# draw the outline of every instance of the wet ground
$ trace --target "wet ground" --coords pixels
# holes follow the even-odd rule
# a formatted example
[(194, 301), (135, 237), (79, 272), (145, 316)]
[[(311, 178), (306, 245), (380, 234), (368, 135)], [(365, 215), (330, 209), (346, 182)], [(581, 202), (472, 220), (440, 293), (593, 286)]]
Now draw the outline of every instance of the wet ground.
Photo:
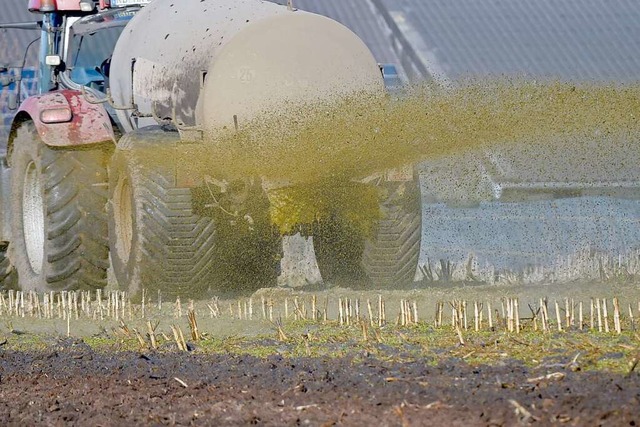
[(435, 362), (431, 357), (403, 359), (393, 352), (375, 356), (361, 352), (338, 358), (287, 358), (277, 355), (260, 358), (245, 355), (219, 354), (132, 352), (110, 353), (97, 352), (80, 340), (68, 339), (52, 343), (47, 349), (34, 352), (0, 351), (0, 425), (288, 425), (455, 425), (476, 426), (541, 424), (633, 426), (640, 424), (640, 374), (634, 371), (627, 375), (577, 370), (570, 360), (550, 360), (535, 367), (526, 367), (515, 360), (504, 360), (490, 366), (469, 364), (460, 358), (450, 358)]
[[(106, 309), (96, 319), (95, 302), (89, 316), (81, 309), (78, 316), (58, 311), (50, 318), (6, 311), (0, 313), (0, 426), (48, 425), (115, 426), (131, 425), (408, 426), (457, 426), (571, 425), (640, 426), (640, 365), (640, 337), (635, 319), (640, 318), (638, 281), (537, 286), (490, 286), (436, 287), (406, 291), (365, 292), (338, 288), (307, 293), (298, 290), (268, 289), (253, 294), (253, 318), (246, 319), (247, 298), (236, 301), (197, 301), (193, 304), (201, 339), (193, 345), (187, 315), (191, 302), (184, 301), (181, 312), (173, 301), (126, 307), (116, 318)], [(545, 296), (564, 305), (565, 297), (585, 304), (584, 328), (578, 329), (578, 321), (560, 332), (533, 331), (527, 304), (534, 306)], [(480, 301), (495, 308), (494, 327), (488, 327), (486, 318), (478, 333), (473, 331), (473, 316), (459, 334), (450, 325), (451, 310), (445, 311), (444, 327), (433, 327), (435, 301)], [(610, 312), (611, 332), (598, 332), (598, 327), (589, 328), (589, 303), (592, 296), (609, 300), (618, 297), (622, 308), (622, 334), (615, 334)], [(498, 307), (505, 296), (521, 298), (522, 333), (506, 333), (504, 319)], [(361, 299), (363, 322), (343, 326), (338, 320), (338, 300)], [(377, 303), (379, 297), (386, 301), (387, 325), (364, 327), (366, 300)], [(404, 326), (396, 324), (401, 297), (418, 305), (419, 324)], [(293, 307), (297, 304), (309, 314), (313, 296), (317, 297), (317, 310), (327, 309), (328, 320), (297, 319)], [(178, 351), (171, 327), (183, 330), (190, 351)], [(273, 301), (273, 322), (263, 316), (262, 301)], [(153, 326), (159, 350), (153, 350), (147, 328)], [(210, 306), (220, 306), (220, 314), (212, 316)]]

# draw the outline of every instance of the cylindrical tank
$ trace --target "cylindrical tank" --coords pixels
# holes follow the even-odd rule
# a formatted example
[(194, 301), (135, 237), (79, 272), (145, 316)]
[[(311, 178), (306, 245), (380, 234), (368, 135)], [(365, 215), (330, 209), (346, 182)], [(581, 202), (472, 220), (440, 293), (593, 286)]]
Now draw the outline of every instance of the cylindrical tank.
[[(153, 114), (161, 119), (170, 118), (185, 126), (198, 126), (205, 129), (217, 129), (234, 124), (234, 117), (242, 124), (265, 112), (277, 111), (284, 105), (331, 100), (354, 92), (378, 92), (383, 90), (383, 80), (377, 64), (368, 48), (353, 32), (337, 22), (322, 16), (302, 11), (293, 11), (284, 6), (261, 0), (154, 0), (135, 16), (124, 30), (112, 56), (110, 81), (112, 96), (117, 104), (130, 105), (133, 100), (141, 114)], [(129, 130), (144, 124), (131, 119), (132, 110), (119, 111), (119, 117)]]

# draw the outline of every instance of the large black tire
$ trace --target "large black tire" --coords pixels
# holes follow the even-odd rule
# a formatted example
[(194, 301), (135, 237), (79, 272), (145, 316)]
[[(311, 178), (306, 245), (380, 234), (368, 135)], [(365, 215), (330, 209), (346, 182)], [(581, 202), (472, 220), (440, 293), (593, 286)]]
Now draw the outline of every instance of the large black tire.
[(213, 285), (213, 267), (211, 260), (216, 240), (214, 221), (194, 213), (191, 189), (177, 186), (175, 175), (175, 158), (163, 155), (151, 157), (147, 155), (157, 147), (169, 154), (177, 136), (158, 128), (127, 136), (120, 143), (112, 158), (110, 169), (110, 186), (109, 223), (111, 255), (114, 274), (120, 287), (137, 296), (143, 288), (151, 292), (161, 291), (163, 295), (197, 297)]
[(385, 182), (380, 185), (380, 219), (376, 222), (370, 235), (365, 235), (357, 225), (334, 215), (314, 228), (314, 247), (319, 269), (324, 282), (335, 285), (358, 287), (389, 288), (403, 288), (411, 285), (414, 279), (419, 259), (421, 235), (421, 205), (418, 179), (406, 182)]
[(10, 157), (10, 164), (12, 172), (12, 238), (9, 255), (18, 275), (21, 289), (45, 291), (53, 290), (98, 289), (106, 286), (106, 271), (108, 267), (107, 222), (106, 218), (107, 182), (106, 161), (108, 154), (104, 149), (95, 147), (88, 149), (57, 149), (46, 146), (40, 139), (32, 122), (24, 122), (19, 126)]
[(381, 218), (372, 237), (366, 241), (362, 257), (361, 264), (371, 282), (381, 287), (394, 287), (401, 288), (412, 284), (416, 273), (419, 259), (422, 228), (422, 217), (419, 184), (417, 180), (408, 182), (387, 184), (392, 186), (389, 198), (381, 204)]
[[(276, 268), (281, 248), (279, 237), (269, 233), (256, 233), (265, 229), (264, 220), (268, 215), (268, 205), (257, 204), (262, 215), (257, 215), (250, 209), (232, 217), (214, 204), (226, 205), (225, 195), (217, 194), (215, 201), (210, 198), (212, 189), (205, 187), (193, 188), (179, 187), (176, 178), (176, 153), (180, 150), (178, 134), (155, 127), (141, 130), (122, 139), (112, 159), (110, 170), (111, 201), (110, 206), (110, 245), (114, 274), (121, 288), (127, 289), (134, 294), (139, 294), (143, 288), (151, 292), (159, 291), (168, 296), (199, 297), (209, 292), (232, 293), (251, 291), (266, 284), (275, 284), (277, 276)], [(251, 222), (246, 221), (250, 212)]]

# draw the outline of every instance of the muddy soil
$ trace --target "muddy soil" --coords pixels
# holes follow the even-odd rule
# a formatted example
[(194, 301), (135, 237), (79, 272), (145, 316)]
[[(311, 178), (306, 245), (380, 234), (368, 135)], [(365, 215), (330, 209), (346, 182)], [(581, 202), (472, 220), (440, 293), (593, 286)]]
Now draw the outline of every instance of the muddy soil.
[(490, 366), (473, 366), (460, 359), (448, 359), (437, 364), (429, 359), (400, 359), (391, 349), (387, 358), (360, 353), (337, 359), (311, 358), (285, 358), (275, 355), (264, 358), (226, 354), (124, 352), (108, 354), (95, 351), (81, 341), (68, 339), (53, 344), (44, 351), (30, 352), (0, 351), (0, 425), (88, 425), (97, 426), (148, 425), (390, 425), (454, 425), (475, 426), (543, 424), (632, 426), (640, 425), (640, 374), (634, 372), (625, 376), (613, 373), (572, 371), (570, 360), (529, 368), (516, 361), (502, 361)]

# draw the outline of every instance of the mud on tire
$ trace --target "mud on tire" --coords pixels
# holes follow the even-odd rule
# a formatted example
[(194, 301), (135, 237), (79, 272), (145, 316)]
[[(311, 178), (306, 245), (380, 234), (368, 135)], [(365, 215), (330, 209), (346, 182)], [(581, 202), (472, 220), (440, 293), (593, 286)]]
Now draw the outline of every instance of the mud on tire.
[[(213, 268), (210, 261), (215, 244), (216, 234), (213, 220), (193, 213), (192, 189), (177, 187), (172, 158), (166, 158), (162, 162), (162, 156), (148, 156), (158, 147), (165, 147), (170, 151), (175, 138), (170, 132), (155, 130), (145, 136), (143, 132), (125, 137), (113, 156), (110, 168), (110, 186), (109, 221), (111, 257), (115, 276), (120, 287), (128, 290), (133, 294), (139, 294), (143, 288), (151, 292), (159, 291), (168, 296), (183, 295), (196, 296), (206, 290), (212, 283)], [(154, 144), (142, 140), (153, 138)]]
[(108, 261), (106, 206), (107, 194), (106, 151), (101, 148), (93, 147), (89, 149), (61, 149), (51, 148), (42, 143), (32, 122), (25, 122), (19, 125), (10, 158), (12, 171), (12, 239), (9, 255), (20, 279), (20, 288), (27, 290), (52, 290), (97, 289), (105, 286)]

